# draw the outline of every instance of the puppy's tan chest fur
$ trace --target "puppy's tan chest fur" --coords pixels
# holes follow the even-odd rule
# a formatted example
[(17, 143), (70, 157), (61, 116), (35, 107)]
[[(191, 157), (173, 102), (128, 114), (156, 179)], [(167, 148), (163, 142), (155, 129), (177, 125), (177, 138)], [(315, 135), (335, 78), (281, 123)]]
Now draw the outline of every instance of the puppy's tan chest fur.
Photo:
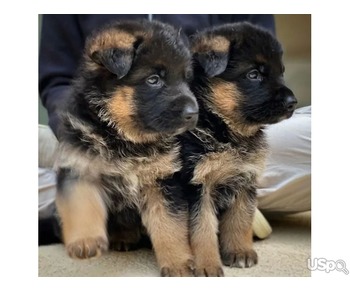
[[(180, 170), (181, 166), (178, 156), (179, 149), (175, 147), (166, 153), (162, 154), (155, 153), (154, 155), (147, 157), (129, 157), (112, 160), (108, 160), (98, 155), (90, 155), (82, 152), (67, 145), (61, 145), (59, 158), (57, 162), (57, 166), (74, 170), (78, 175), (80, 179), (91, 181), (101, 190), (101, 196), (103, 196), (106, 203), (114, 208), (121, 209), (127, 206), (141, 208), (144, 199), (142, 189), (150, 187), (155, 187), (157, 184), (157, 180), (165, 178)], [(118, 206), (114, 203), (118, 201)]]
[(208, 153), (202, 157), (195, 167), (193, 176), (192, 183), (197, 184), (204, 184), (212, 189), (213, 188), (218, 185), (227, 183), (230, 179), (241, 174), (250, 175), (253, 177), (259, 176), (262, 172), (264, 168), (265, 159), (267, 152), (263, 149), (249, 153), (244, 153), (244, 150), (240, 149), (236, 149), (229, 147), (228, 149), (220, 152), (212, 152)]
[(157, 179), (163, 179), (171, 175), (175, 172), (180, 170), (181, 164), (178, 158), (178, 150), (179, 149), (175, 148), (167, 154), (152, 156), (154, 157), (142, 158), (136, 158), (131, 169), (132, 172), (136, 172), (139, 179), (141, 185), (149, 185), (149, 184), (153, 185)]

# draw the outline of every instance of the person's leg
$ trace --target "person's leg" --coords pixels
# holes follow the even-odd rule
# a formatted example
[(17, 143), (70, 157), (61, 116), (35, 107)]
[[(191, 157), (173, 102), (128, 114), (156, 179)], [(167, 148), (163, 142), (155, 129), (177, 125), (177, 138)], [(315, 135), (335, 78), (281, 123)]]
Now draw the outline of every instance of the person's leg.
[(55, 198), (56, 194), (56, 173), (52, 168), (56, 153), (58, 142), (51, 130), (48, 126), (39, 125), (39, 150), (38, 185), (38, 211), (39, 245), (42, 245), (60, 242), (60, 229), (56, 214)]
[(266, 130), (270, 147), (270, 154), (268, 158), (265, 171), (259, 183), (258, 190), (258, 208), (263, 212), (274, 212), (293, 213), (311, 210), (311, 106), (297, 109), (291, 118), (274, 125), (269, 126)]
[(52, 169), (46, 168), (40, 168), (40, 166), (38, 170), (39, 182), (38, 188), (39, 190), (39, 202), (38, 200), (39, 208), (39, 219), (44, 219), (51, 216), (55, 210), (54, 204), (56, 191), (56, 173)]
[(39, 168), (39, 184), (38, 188), (39, 190), (38, 203), (39, 207), (38, 234), (39, 245), (44, 245), (61, 242), (60, 229), (58, 220), (56, 214), (55, 198), (56, 194), (56, 173), (52, 169), (44, 168)]

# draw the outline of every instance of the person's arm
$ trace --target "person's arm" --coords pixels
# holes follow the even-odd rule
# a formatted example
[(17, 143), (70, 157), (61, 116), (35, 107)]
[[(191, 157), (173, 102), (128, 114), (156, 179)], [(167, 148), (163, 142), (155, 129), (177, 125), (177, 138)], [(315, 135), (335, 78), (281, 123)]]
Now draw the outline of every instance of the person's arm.
[(84, 45), (84, 37), (80, 29), (77, 17), (73, 15), (44, 15), (42, 21), (42, 26), (40, 47), (39, 56), (39, 92), (43, 105), (47, 108), (49, 119), (49, 125), (57, 137), (60, 125), (60, 121), (58, 114), (63, 105), (70, 88), (71, 81), (77, 68)]

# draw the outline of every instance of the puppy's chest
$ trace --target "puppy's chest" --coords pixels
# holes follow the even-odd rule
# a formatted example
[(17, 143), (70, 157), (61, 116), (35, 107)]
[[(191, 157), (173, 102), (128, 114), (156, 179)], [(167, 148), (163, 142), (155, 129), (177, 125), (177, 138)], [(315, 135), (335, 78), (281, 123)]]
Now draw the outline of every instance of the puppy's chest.
[(256, 178), (260, 175), (264, 168), (267, 150), (264, 140), (254, 144), (242, 143), (235, 145), (235, 143), (221, 143), (216, 140), (205, 144), (205, 152), (198, 156), (198, 160), (194, 167), (193, 174), (192, 183), (199, 184), (203, 184), (209, 187), (214, 187), (218, 185), (224, 185), (233, 180), (237, 180), (237, 177), (243, 177), (245, 181), (255, 183)]
[(180, 163), (176, 151), (172, 151), (166, 154), (149, 157), (132, 157), (116, 162), (113, 167), (113, 174), (109, 173), (110, 174), (105, 173), (101, 174), (101, 181), (110, 201), (110, 205), (117, 210), (123, 209), (125, 207), (135, 207), (139, 209), (142, 205), (144, 200), (144, 191), (148, 188), (153, 188), (158, 185), (158, 180), (164, 179), (180, 169)]

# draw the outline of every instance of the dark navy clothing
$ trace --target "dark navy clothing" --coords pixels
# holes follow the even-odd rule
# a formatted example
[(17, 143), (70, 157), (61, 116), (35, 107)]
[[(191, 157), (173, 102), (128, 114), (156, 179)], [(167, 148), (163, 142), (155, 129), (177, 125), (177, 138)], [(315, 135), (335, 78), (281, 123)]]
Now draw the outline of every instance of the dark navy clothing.
[[(111, 15), (44, 15), (42, 21), (41, 39), (39, 57), (39, 91), (42, 102), (48, 112), (49, 120), (49, 124), (57, 137), (60, 123), (58, 112), (64, 103), (65, 97), (69, 93), (71, 81), (78, 66), (83, 50), (86, 37), (96, 28), (109, 22), (117, 20), (136, 19), (141, 18), (148, 19), (149, 15), (145, 14), (133, 15)], [(273, 15), (210, 15), (204, 14), (188, 15), (159, 15), (155, 14), (151, 16), (153, 20), (158, 20), (167, 23), (179, 28), (189, 36), (198, 31), (211, 26), (240, 21), (247, 21), (264, 27), (275, 33), (274, 19)]]

